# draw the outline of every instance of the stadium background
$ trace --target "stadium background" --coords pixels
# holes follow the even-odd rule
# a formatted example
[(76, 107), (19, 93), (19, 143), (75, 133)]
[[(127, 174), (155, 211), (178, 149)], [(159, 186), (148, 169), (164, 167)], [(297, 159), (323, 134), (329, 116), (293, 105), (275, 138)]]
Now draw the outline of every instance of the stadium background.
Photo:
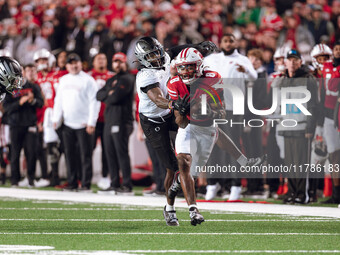
[[(318, 43), (325, 43), (331, 47), (340, 37), (340, 1), (312, 0), (307, 1), (257, 0), (218, 0), (202, 1), (198, 0), (186, 1), (179, 0), (165, 1), (137, 0), (133, 1), (119, 0), (114, 1), (92, 0), (63, 1), (37, 0), (28, 1), (10, 0), (0, 0), (0, 50), (14, 57), (23, 65), (33, 62), (33, 53), (42, 48), (46, 48), (57, 56), (62, 49), (79, 54), (83, 61), (84, 70), (90, 70), (92, 57), (99, 52), (105, 53), (108, 58), (108, 68), (112, 69), (111, 62), (112, 56), (117, 52), (123, 52), (127, 54), (128, 62), (134, 74), (138, 67), (133, 53), (136, 40), (142, 36), (154, 36), (167, 48), (180, 44), (189, 43), (196, 43), (206, 40), (212, 41), (217, 45), (224, 33), (233, 33), (239, 41), (238, 51), (245, 56), (250, 49), (259, 48), (263, 50), (263, 60), (266, 70), (269, 75), (274, 71), (273, 54), (277, 48), (285, 46), (298, 49), (302, 54), (306, 63), (311, 61), (310, 52), (313, 46)], [(143, 143), (137, 142), (135, 130), (130, 140), (131, 165), (138, 165), (146, 163), (147, 153)], [(308, 35), (310, 40), (299, 41), (300, 37), (290, 34), (292, 17), (295, 21), (295, 26), (301, 26)], [(100, 147), (94, 152), (95, 174), (100, 172)], [(62, 177), (67, 174), (63, 163), (60, 172)], [(319, 30), (314, 29), (319, 26)]]

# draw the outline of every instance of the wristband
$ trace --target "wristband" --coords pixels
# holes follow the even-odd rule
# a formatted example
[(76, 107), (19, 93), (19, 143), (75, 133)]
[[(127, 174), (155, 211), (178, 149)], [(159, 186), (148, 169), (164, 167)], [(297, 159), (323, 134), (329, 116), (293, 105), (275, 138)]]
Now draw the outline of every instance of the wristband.
[(171, 109), (173, 109), (173, 100), (169, 100), (168, 104), (168, 108)]

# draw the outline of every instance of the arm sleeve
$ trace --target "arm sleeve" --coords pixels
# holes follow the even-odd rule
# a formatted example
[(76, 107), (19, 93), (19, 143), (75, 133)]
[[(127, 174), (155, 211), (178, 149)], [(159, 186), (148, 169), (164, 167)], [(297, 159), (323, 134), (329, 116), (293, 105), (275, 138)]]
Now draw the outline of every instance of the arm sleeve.
[(60, 83), (58, 89), (56, 92), (56, 96), (54, 100), (53, 114), (52, 121), (54, 123), (60, 124), (60, 123), (62, 120), (63, 115), (62, 106), (62, 102), (63, 86), (61, 82)]
[(3, 106), (5, 110), (8, 114), (10, 114), (19, 110), (20, 109), (19, 100), (20, 102), (20, 97), (16, 98), (13, 98), (12, 95), (7, 94), (3, 102)]
[(246, 70), (246, 80), (252, 82), (256, 80), (258, 76), (257, 72), (256, 71), (251, 63), (247, 57), (246, 59), (245, 66), (244, 66)]
[(98, 89), (98, 87), (94, 79), (90, 76), (89, 77), (87, 92), (88, 93), (87, 95), (89, 99), (89, 116), (87, 124), (89, 126), (95, 127), (98, 117), (101, 105), (99, 101), (97, 101), (96, 96)]
[(324, 109), (325, 93), (324, 82), (324, 78), (320, 78), (319, 81), (319, 85), (320, 101), (318, 102), (317, 113), (317, 125), (319, 126), (323, 126), (324, 124), (324, 117), (325, 119), (324, 113)]
[(174, 88), (176, 87), (172, 85), (171, 80), (170, 80), (167, 85), (167, 89), (170, 97), (172, 100), (177, 100), (178, 98), (178, 92), (176, 88)]
[(149, 87), (147, 86), (152, 85), (158, 83), (158, 80), (153, 70), (146, 70), (138, 73), (136, 80), (136, 84), (137, 90), (139, 90), (144, 93), (146, 93), (144, 88)]
[[(130, 91), (133, 90), (134, 84), (133, 80), (128, 78), (129, 77), (122, 77), (117, 83), (114, 89), (114, 91), (110, 96), (109, 95), (105, 101), (106, 104), (110, 104), (112, 105), (119, 104), (125, 100), (127, 95), (128, 95), (132, 92)], [(140, 89), (142, 89), (142, 90), (149, 87), (145, 87)]]
[(217, 49), (216, 45), (210, 41), (204, 41), (198, 44), (187, 44), (176, 46), (172, 48), (167, 51), (171, 59), (175, 58), (183, 49), (190, 47), (197, 49), (201, 54), (205, 57), (212, 53), (213, 52)]
[(35, 106), (39, 108), (43, 107), (44, 103), (44, 101), (41, 90), (39, 86), (35, 84), (33, 84), (33, 90), (35, 102), (34, 105)]
[(181, 45), (173, 47), (167, 50), (168, 53), (171, 59), (171, 60), (175, 58), (182, 50), (189, 47), (193, 47), (197, 49), (194, 44), (183, 44), (185, 45)]
[(112, 79), (108, 79), (106, 82), (105, 86), (103, 87), (99, 90), (98, 91), (96, 95), (96, 99), (99, 101), (104, 102), (106, 99), (108, 95), (109, 90), (111, 82), (112, 82)]
[(151, 84), (145, 87), (141, 88), (141, 91), (145, 93), (147, 93), (149, 90), (154, 88), (159, 87), (159, 82), (156, 83), (152, 84)]

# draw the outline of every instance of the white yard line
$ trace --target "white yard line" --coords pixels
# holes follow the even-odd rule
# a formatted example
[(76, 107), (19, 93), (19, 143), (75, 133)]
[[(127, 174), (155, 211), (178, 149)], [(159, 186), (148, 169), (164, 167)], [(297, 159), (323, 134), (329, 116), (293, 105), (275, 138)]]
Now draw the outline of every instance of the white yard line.
[(26, 245), (0, 245), (0, 251), (19, 251), (26, 250), (24, 251), (33, 250), (53, 250), (56, 248), (52, 246), (44, 246)]
[(233, 235), (238, 236), (242, 235), (263, 236), (340, 236), (340, 233), (261, 233), (257, 232), (253, 233), (225, 233), (227, 232), (221, 233), (207, 232), (203, 233), (198, 232), (190, 233), (184, 233), (162, 232), (130, 232), (126, 233), (112, 232), (107, 233), (89, 232), (0, 232), (0, 235), (199, 235), (210, 236), (208, 235), (217, 236), (222, 236), (226, 235), (231, 236)]
[[(55, 201), (62, 201), (81, 202), (105, 204), (118, 204), (134, 206), (153, 207), (163, 207), (166, 202), (166, 198), (159, 198), (139, 196), (126, 196), (91, 194), (87, 194), (72, 192), (49, 191), (9, 188), (0, 188), (0, 197), (5, 197), (31, 199)], [(289, 205), (269, 204), (247, 203), (198, 203), (198, 208), (206, 210), (237, 212), (265, 213), (272, 214), (281, 214), (299, 216), (308, 216), (323, 217), (340, 218), (340, 208), (301, 206)], [(181, 208), (187, 208), (187, 206), (183, 199), (176, 199), (176, 207)]]
[[(68, 222), (66, 221), (75, 222), (162, 222), (165, 220), (163, 219), (59, 219), (17, 219), (14, 218), (10, 219), (0, 219), (0, 223), (2, 221), (25, 221), (44, 222), (48, 221), (49, 222)], [(334, 219), (321, 219), (315, 218), (317, 219), (253, 219), (255, 220), (250, 219), (240, 220), (233, 219), (227, 220), (229, 219), (206, 219), (207, 222), (340, 222), (340, 220)], [(191, 220), (180, 220), (179, 221), (188, 222)]]
[(32, 210), (37, 211), (35, 210), (58, 211), (159, 211), (159, 208), (153, 208), (155, 209), (149, 208), (43, 208), (35, 207), (13, 208), (1, 208), (0, 206), (0, 210), (14, 210), (18, 211), (23, 210)]
[(122, 252), (144, 253), (252, 253), (276, 253), (274, 254), (281, 253), (340, 253), (340, 250), (318, 250), (314, 251), (310, 250), (127, 250)]
[(313, 254), (317, 253), (318, 254), (322, 253), (327, 254), (333, 254), (340, 253), (340, 250), (314, 250), (316, 251), (310, 250), (123, 250), (111, 251), (107, 250), (89, 251), (84, 250), (64, 251), (59, 250), (37, 251), (33, 253), (27, 250), (28, 253), (20, 252), (20, 251), (13, 253), (9, 253), (0, 250), (0, 254), (21, 254), (52, 255), (115, 255), (130, 254), (128, 255), (137, 254), (164, 253), (175, 254), (179, 253), (180, 254), (190, 253), (195, 254), (193, 253), (202, 254), (217, 254), (221, 253), (228, 254), (252, 254), (256, 253), (263, 254), (288, 254), (292, 253), (295, 254), (299, 253), (306, 254)]

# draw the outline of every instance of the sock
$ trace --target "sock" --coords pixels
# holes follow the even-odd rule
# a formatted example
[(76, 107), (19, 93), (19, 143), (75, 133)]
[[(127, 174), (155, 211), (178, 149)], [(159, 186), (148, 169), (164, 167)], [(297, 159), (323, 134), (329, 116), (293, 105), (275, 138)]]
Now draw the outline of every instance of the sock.
[(4, 184), (5, 184), (6, 180), (6, 176), (5, 173), (1, 173), (1, 183)]
[(197, 209), (197, 205), (195, 204), (191, 205), (189, 205), (189, 211), (193, 211), (193, 210)]
[(334, 193), (333, 198), (338, 201), (340, 200), (340, 186), (334, 186)]
[(242, 154), (237, 160), (238, 163), (242, 166), (246, 166), (247, 162), (248, 159)]
[(172, 205), (166, 204), (166, 211), (175, 211), (175, 209), (174, 205)]

